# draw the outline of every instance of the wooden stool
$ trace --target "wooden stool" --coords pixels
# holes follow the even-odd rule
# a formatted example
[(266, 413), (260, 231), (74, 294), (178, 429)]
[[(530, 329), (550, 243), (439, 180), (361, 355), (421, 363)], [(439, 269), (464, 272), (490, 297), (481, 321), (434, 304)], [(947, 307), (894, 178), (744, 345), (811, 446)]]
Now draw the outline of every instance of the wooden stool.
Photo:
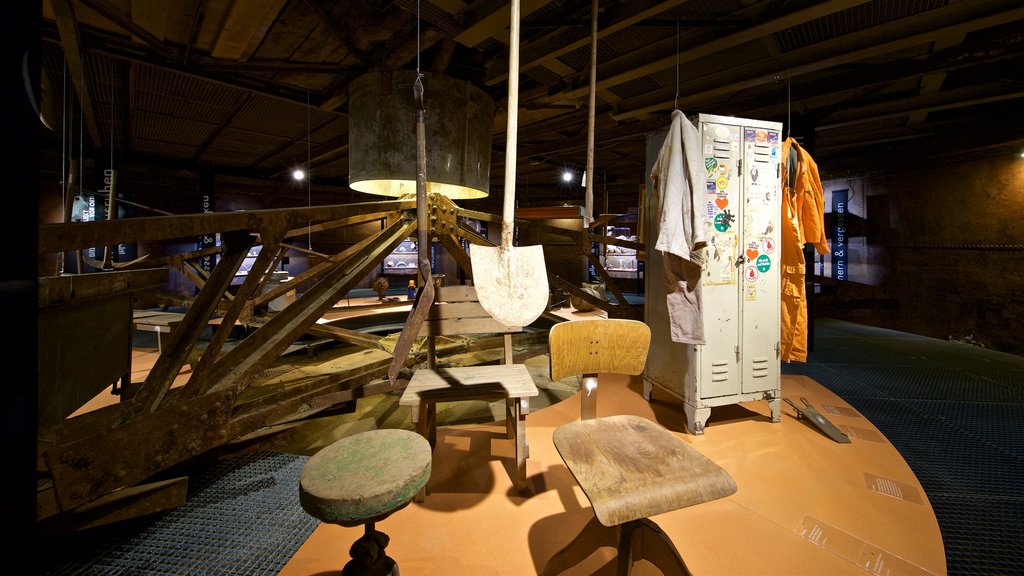
[(598, 375), (604, 373), (638, 375), (644, 370), (652, 333), (645, 323), (624, 319), (564, 321), (552, 327), (549, 334), (550, 374), (553, 381), (572, 375), (581, 375), (581, 420), (562, 425), (554, 431), (553, 442), (562, 459), (591, 503), (595, 516), (576, 539), (553, 556), (545, 567), (544, 574), (557, 574), (587, 558), (594, 550), (580, 550), (580, 542), (617, 547), (617, 575), (628, 575), (636, 559), (645, 558), (667, 575), (691, 574), (670, 538), (648, 517), (731, 495), (738, 488), (727, 472), (657, 423), (637, 415), (616, 415), (599, 417), (597, 407)]
[(386, 429), (368, 431), (340, 439), (314, 454), (303, 466), (300, 477), (300, 504), (307, 513), (323, 522), (348, 527), (364, 525), (364, 535), (350, 547), (350, 559), (341, 573), (345, 576), (375, 576), (398, 573), (397, 563), (383, 552), (390, 540), (386, 534), (375, 530), (374, 524), (409, 504), (417, 493), (425, 486), (431, 471), (431, 451), (429, 443), (421, 435), (411, 431)]
[[(666, 575), (691, 573), (671, 541), (648, 517), (731, 495), (736, 491), (736, 483), (721, 467), (689, 446), (662, 426), (642, 417), (630, 415), (618, 415), (578, 421), (560, 426), (553, 434), (554, 444), (566, 465), (591, 503), (599, 525), (591, 521), (578, 539), (618, 547), (617, 574), (626, 575), (637, 558), (647, 559)], [(558, 573), (583, 560), (591, 551), (579, 552), (571, 544), (551, 557), (545, 571), (546, 575)]]

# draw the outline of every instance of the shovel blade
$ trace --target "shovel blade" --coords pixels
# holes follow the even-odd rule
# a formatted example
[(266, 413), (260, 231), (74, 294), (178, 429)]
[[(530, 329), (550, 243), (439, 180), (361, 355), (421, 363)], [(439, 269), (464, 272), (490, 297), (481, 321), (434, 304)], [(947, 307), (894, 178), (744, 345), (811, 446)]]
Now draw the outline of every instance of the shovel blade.
[(542, 246), (512, 247), (501, 246), (497, 247), (473, 245), (469, 248), (473, 272), (473, 279), (480, 304), (496, 320), (508, 326), (528, 326), (543, 313), (549, 303), (549, 294), (545, 262)]

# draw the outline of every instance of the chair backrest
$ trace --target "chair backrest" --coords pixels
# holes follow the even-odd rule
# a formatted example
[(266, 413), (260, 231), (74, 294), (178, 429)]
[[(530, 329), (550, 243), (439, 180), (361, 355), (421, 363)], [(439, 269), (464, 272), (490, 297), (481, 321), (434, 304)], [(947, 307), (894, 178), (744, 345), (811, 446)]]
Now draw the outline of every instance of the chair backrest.
[(552, 327), (548, 335), (550, 377), (552, 381), (575, 375), (581, 376), (581, 418), (585, 420), (597, 417), (597, 386), (599, 373), (634, 375), (642, 373), (647, 359), (651, 337), (650, 328), (643, 322), (625, 319), (596, 319), (561, 322)]
[(642, 373), (645, 365), (651, 338), (650, 328), (643, 322), (625, 319), (597, 319), (561, 322), (552, 327), (549, 333), (550, 365), (550, 376), (553, 381), (574, 375), (609, 373), (636, 375)]
[(432, 367), (434, 363), (434, 337), (470, 334), (503, 334), (504, 364), (512, 364), (512, 334), (524, 331), (522, 326), (507, 326), (494, 319), (479, 302), (474, 286), (462, 285), (438, 286), (435, 291), (435, 300), (431, 307), (420, 331), (420, 336), (427, 336), (429, 345), (429, 362)]

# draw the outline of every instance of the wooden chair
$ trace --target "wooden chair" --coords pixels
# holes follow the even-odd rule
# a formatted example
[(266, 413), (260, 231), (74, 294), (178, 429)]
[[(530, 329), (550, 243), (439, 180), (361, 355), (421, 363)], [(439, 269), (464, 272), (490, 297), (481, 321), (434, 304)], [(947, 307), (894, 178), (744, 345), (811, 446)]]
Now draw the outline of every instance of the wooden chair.
[[(512, 346), (512, 333), (523, 331), (521, 327), (509, 327), (498, 322), (487, 313), (479, 303), (473, 286), (456, 285), (438, 287), (435, 293), (435, 301), (421, 331), (428, 339), (428, 366), (415, 371), (398, 404), (411, 406), (413, 424), (433, 448), (436, 443), (436, 404), (442, 402), (506, 399), (506, 434), (515, 444), (516, 469), (513, 480), (516, 491), (522, 491), (526, 485), (526, 460), (528, 453), (525, 418), (529, 411), (529, 397), (537, 396), (539, 392), (525, 365), (513, 363)], [(501, 364), (457, 367), (437, 367), (434, 341), (438, 335), (501, 334), (503, 339), (503, 355)], [(416, 497), (416, 502), (422, 502), (427, 494), (426, 487)]]
[(553, 441), (561, 457), (592, 505), (595, 517), (574, 541), (555, 554), (545, 567), (544, 574), (557, 574), (577, 564), (592, 553), (594, 549), (580, 550), (579, 542), (618, 548), (617, 574), (627, 575), (637, 559), (646, 558), (667, 575), (691, 573), (669, 537), (648, 517), (730, 495), (736, 491), (736, 484), (724, 470), (660, 425), (646, 418), (632, 415), (597, 416), (598, 373), (637, 375), (643, 372), (651, 339), (650, 327), (640, 321), (621, 319), (565, 321), (554, 326), (549, 333), (550, 375), (552, 381), (581, 374), (582, 420), (558, 426), (553, 435)]

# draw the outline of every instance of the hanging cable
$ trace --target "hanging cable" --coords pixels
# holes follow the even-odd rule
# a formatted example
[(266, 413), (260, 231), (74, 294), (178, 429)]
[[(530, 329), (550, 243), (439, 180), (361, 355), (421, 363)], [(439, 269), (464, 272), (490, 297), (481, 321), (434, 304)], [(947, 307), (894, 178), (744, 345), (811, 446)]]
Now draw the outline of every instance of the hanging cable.
[[(311, 209), (311, 133), (310, 110), (310, 105), (309, 90), (307, 87), (307, 106), (306, 110), (307, 114), (307, 160), (305, 168), (306, 174), (307, 200), (307, 207)], [(310, 252), (312, 252), (313, 248), (311, 237), (311, 221), (307, 221), (307, 240)]]
[(418, 0), (416, 11), (416, 77), (414, 85), (414, 98), (422, 99), (423, 91), (421, 64), (420, 60), (421, 56), (421, 29), (421, 16), (420, 12), (421, 8), (421, 4)]
[(787, 79), (786, 83), (787, 89), (787, 138), (791, 137), (792, 128), (791, 117), (791, 72), (787, 69)]
[(677, 20), (676, 25), (676, 34), (675, 71), (675, 78), (676, 90), (674, 100), (674, 110), (678, 110), (678, 101), (680, 89), (679, 68), (679, 24)]

